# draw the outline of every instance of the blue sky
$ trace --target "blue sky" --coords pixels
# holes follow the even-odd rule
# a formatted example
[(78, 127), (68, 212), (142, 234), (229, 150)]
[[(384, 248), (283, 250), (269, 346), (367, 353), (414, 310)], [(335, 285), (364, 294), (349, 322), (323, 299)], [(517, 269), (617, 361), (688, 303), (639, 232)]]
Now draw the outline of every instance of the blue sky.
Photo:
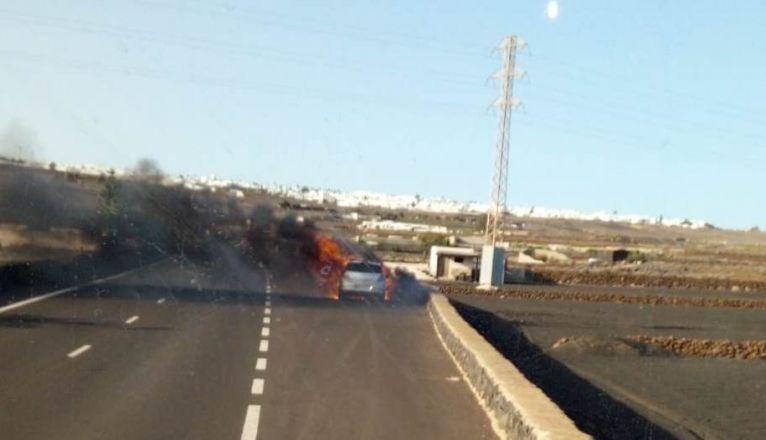
[(766, 41), (762, 28), (766, 5), (757, 1), (663, 1), (619, 2), (562, 0), (559, 18), (551, 22), (544, 14), (546, 1), (267, 1), (81, 0), (65, 2), (5, 0), (0, 7), (0, 132), (13, 125), (33, 134), (39, 159), (127, 167), (142, 157), (153, 157), (170, 173), (209, 174), (268, 183), (301, 184), (347, 190), (368, 190), (482, 201), (488, 200), (498, 114), (488, 108), (499, 92), (489, 78), (501, 62), (491, 49), (507, 34), (516, 33), (527, 41), (530, 49), (519, 54), (518, 63), (530, 76), (517, 82), (516, 94), (525, 104), (512, 116), (509, 203), (515, 206), (539, 206), (698, 218), (728, 227), (766, 226), (766, 204), (761, 203), (761, 168), (766, 162)]

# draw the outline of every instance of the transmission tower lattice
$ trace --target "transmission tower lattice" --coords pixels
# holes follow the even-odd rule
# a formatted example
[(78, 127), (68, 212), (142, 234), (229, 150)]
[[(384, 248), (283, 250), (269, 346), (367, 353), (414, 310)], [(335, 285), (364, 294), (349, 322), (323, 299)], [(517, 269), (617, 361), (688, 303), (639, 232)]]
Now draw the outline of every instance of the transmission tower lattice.
[(500, 108), (500, 118), (498, 128), (498, 136), (496, 146), (496, 158), (492, 183), (491, 202), (487, 214), (487, 219), (485, 233), (485, 243), (493, 246), (497, 243), (502, 227), (502, 215), (506, 211), (510, 129), (512, 109), (520, 103), (513, 96), (514, 78), (524, 72), (517, 72), (515, 66), (517, 47), (524, 47), (524, 42), (513, 34), (504, 38), (498, 49), (502, 51), (503, 61), (503, 67), (495, 76), (501, 83), (501, 95), (495, 104)]

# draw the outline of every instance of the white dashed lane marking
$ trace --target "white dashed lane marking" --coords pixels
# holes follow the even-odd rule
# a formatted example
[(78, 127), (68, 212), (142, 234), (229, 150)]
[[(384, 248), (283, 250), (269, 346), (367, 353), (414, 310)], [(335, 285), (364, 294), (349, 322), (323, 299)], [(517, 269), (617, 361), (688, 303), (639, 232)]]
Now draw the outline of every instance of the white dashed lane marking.
[(78, 348), (67, 354), (68, 357), (73, 359), (91, 349), (91, 345), (86, 344)]
[(257, 378), (253, 380), (251, 389), (251, 393), (254, 395), (259, 395), (263, 394), (265, 381), (261, 378)]
[[(267, 279), (265, 288), (266, 294), (263, 321), (263, 326), (261, 329), (261, 339), (259, 342), (258, 352), (262, 353), (267, 353), (269, 349), (269, 343), (270, 329), (268, 326), (271, 322), (271, 298), (270, 294), (272, 289), (268, 273), (265, 274)], [(241, 440), (257, 440), (261, 406), (251, 404), (248, 405), (241, 437)], [(261, 396), (264, 392), (265, 382), (265, 378), (254, 378), (251, 385), (251, 394), (254, 396)], [(258, 372), (264, 372), (267, 367), (267, 357), (258, 357), (255, 364), (255, 370)]]
[(166, 298), (161, 298), (159, 299), (158, 299), (156, 303), (159, 304), (163, 304), (166, 300)]
[(129, 325), (134, 323), (135, 322), (139, 319), (139, 317), (138, 315), (134, 315), (126, 320), (125, 323)]
[(249, 405), (247, 409), (245, 420), (241, 437), (241, 440), (255, 440), (257, 437), (260, 414), (260, 405)]

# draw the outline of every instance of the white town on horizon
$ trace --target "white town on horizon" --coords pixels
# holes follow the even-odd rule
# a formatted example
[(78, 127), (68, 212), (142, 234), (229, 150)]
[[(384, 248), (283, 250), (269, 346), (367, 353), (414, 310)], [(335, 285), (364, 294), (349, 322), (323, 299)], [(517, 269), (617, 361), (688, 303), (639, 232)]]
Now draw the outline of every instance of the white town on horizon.
[[(244, 197), (244, 190), (260, 190), (269, 194), (306, 202), (335, 204), (339, 207), (347, 208), (364, 207), (378, 207), (386, 209), (419, 211), (450, 214), (481, 214), (487, 212), (488, 204), (471, 201), (459, 201), (438, 197), (421, 197), (417, 195), (395, 195), (365, 191), (357, 191), (345, 192), (338, 190), (314, 188), (298, 185), (264, 184), (220, 178), (214, 175), (204, 176), (165, 175), (162, 182), (169, 185), (180, 185), (193, 190), (226, 190), (236, 197)], [(700, 229), (713, 226), (706, 221), (681, 218), (667, 218), (602, 211), (584, 212), (572, 209), (560, 209), (540, 207), (508, 207), (508, 213), (518, 217), (549, 219), (565, 219), (683, 227), (693, 229)], [(97, 176), (113, 172), (120, 177), (129, 177), (133, 170), (85, 164), (79, 165), (59, 165), (59, 169)], [(43, 163), (27, 162), (26, 165), (32, 167), (47, 167)]]

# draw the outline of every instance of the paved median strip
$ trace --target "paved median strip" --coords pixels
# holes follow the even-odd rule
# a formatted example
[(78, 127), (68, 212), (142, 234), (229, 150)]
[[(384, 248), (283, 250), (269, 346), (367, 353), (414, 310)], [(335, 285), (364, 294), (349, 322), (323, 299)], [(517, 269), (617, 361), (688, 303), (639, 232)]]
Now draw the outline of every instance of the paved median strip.
[(75, 358), (86, 352), (92, 348), (92, 346), (86, 344), (74, 350), (67, 354), (67, 355), (70, 359), (74, 359)]

